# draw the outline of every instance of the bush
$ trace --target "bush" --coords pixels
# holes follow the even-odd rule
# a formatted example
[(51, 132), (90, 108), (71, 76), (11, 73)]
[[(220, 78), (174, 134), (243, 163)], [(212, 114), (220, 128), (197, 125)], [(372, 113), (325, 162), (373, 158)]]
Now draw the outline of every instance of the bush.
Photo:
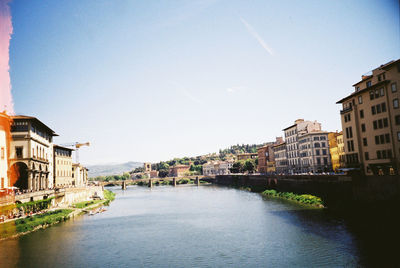
[(270, 197), (276, 197), (294, 201), (305, 204), (321, 207), (324, 205), (322, 200), (318, 197), (312, 195), (306, 194), (299, 195), (291, 192), (278, 192), (275, 190), (265, 190), (262, 194), (262, 195)]

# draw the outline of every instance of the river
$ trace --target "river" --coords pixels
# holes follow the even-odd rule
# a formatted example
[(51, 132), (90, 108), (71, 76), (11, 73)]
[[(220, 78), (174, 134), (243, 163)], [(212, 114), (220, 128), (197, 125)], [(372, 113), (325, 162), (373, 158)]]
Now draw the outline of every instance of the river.
[(375, 245), (376, 237), (371, 241), (365, 228), (357, 229), (357, 225), (320, 209), (313, 209), (282, 200), (264, 199), (258, 194), (235, 189), (215, 186), (181, 186), (177, 187), (163, 186), (150, 188), (133, 186), (124, 191), (117, 188), (111, 188), (117, 195), (116, 200), (108, 207), (108, 211), (94, 216), (85, 215), (15, 239), (0, 242), (0, 267), (245, 267), (337, 267), (374, 266), (380, 261), (390, 261), (391, 251), (381, 250), (385, 245)]

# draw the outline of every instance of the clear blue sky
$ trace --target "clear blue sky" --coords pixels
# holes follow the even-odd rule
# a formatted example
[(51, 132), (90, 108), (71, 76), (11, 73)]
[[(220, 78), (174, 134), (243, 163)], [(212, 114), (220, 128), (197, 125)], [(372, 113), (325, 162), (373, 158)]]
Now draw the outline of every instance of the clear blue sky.
[(339, 108), (335, 102), (353, 91), (352, 84), (358, 81), (361, 75), (382, 64), (400, 57), (399, 1), (235, 1), (231, 0), (211, 1), (179, 1), (75, 0), (53, 1), (14, 0), (10, 5), (14, 30), (10, 47), (11, 79), (16, 113), (36, 116), (60, 134), (55, 142), (91, 141), (92, 147), (81, 149), (81, 162), (88, 164), (129, 161), (156, 161), (185, 156), (192, 156), (213, 152), (237, 143), (260, 143), (273, 140), (297, 118), (320, 121), (324, 129), (330, 131), (341, 130)]

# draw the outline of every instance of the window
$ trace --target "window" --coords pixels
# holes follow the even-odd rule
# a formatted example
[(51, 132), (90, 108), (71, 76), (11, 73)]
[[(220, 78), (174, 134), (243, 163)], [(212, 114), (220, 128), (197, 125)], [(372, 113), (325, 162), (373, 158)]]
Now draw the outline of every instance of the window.
[(382, 106), (378, 105), (376, 107), (376, 113), (381, 113), (381, 107)]
[(379, 159), (383, 158), (381, 156), (381, 151), (377, 151), (377, 158)]
[(320, 155), (320, 150), (318, 148), (316, 151), (316, 155)]
[(379, 142), (379, 136), (375, 136), (375, 144), (377, 144), (378, 146)]
[(396, 115), (395, 118), (395, 123), (396, 125), (400, 125), (400, 115)]
[(363, 144), (364, 146), (368, 146), (367, 139), (368, 138), (363, 138)]
[(390, 143), (390, 135), (389, 134), (385, 134), (385, 141), (386, 143)]
[(372, 85), (371, 81), (367, 81), (369, 82), (366, 82), (366, 86), (369, 87)]
[(328, 163), (328, 158), (326, 157), (323, 158), (324, 165), (327, 165)]
[(369, 160), (369, 153), (367, 152), (363, 153), (365, 154), (365, 160)]
[(327, 153), (326, 149), (323, 149), (322, 152), (323, 155), (326, 155)]
[(362, 132), (365, 132), (366, 130), (365, 124), (361, 124), (361, 128)]
[(380, 96), (384, 96), (384, 88), (382, 88), (378, 91), (380, 91)]
[(383, 121), (382, 120), (378, 120), (378, 126), (380, 129), (383, 128)]
[(15, 147), (16, 154), (16, 158), (23, 158), (23, 147)]
[(5, 159), (5, 148), (3, 147), (1, 147), (1, 159)]
[(372, 106), (371, 109), (372, 114), (375, 115), (376, 114), (376, 110), (375, 106)]
[(400, 132), (397, 132), (397, 136), (399, 142), (400, 140)]
[(377, 126), (377, 121), (373, 121), (373, 128), (375, 129), (379, 128)]
[(386, 103), (383, 103), (381, 104), (382, 112), (386, 112)]
[(325, 142), (321, 142), (321, 147), (325, 147)]
[(397, 87), (396, 83), (392, 83), (391, 86), (391, 90), (392, 92), (396, 92), (397, 91)]
[(362, 96), (358, 96), (358, 103), (361, 104), (362, 104)]
[(364, 118), (364, 111), (362, 110), (360, 110), (360, 118)]
[(372, 91), (370, 91), (370, 100), (373, 100), (374, 98), (374, 92)]
[(399, 108), (399, 101), (397, 98), (393, 100), (393, 108)]
[(321, 159), (319, 158), (317, 158), (317, 164), (320, 165), (321, 163)]
[(384, 127), (388, 127), (388, 120), (389, 119), (385, 118), (383, 120), (383, 125)]

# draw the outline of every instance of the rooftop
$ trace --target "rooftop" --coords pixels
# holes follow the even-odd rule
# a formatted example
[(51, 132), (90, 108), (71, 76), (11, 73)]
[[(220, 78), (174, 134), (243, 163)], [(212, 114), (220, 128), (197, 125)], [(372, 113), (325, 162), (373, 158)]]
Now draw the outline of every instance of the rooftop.
[(28, 116), (22, 115), (14, 115), (16, 116), (11, 116), (11, 119), (14, 120), (24, 120), (33, 121), (41, 126), (51, 133), (52, 136), (57, 136), (59, 135), (54, 132), (56, 131), (54, 131), (38, 119), (35, 117)]

